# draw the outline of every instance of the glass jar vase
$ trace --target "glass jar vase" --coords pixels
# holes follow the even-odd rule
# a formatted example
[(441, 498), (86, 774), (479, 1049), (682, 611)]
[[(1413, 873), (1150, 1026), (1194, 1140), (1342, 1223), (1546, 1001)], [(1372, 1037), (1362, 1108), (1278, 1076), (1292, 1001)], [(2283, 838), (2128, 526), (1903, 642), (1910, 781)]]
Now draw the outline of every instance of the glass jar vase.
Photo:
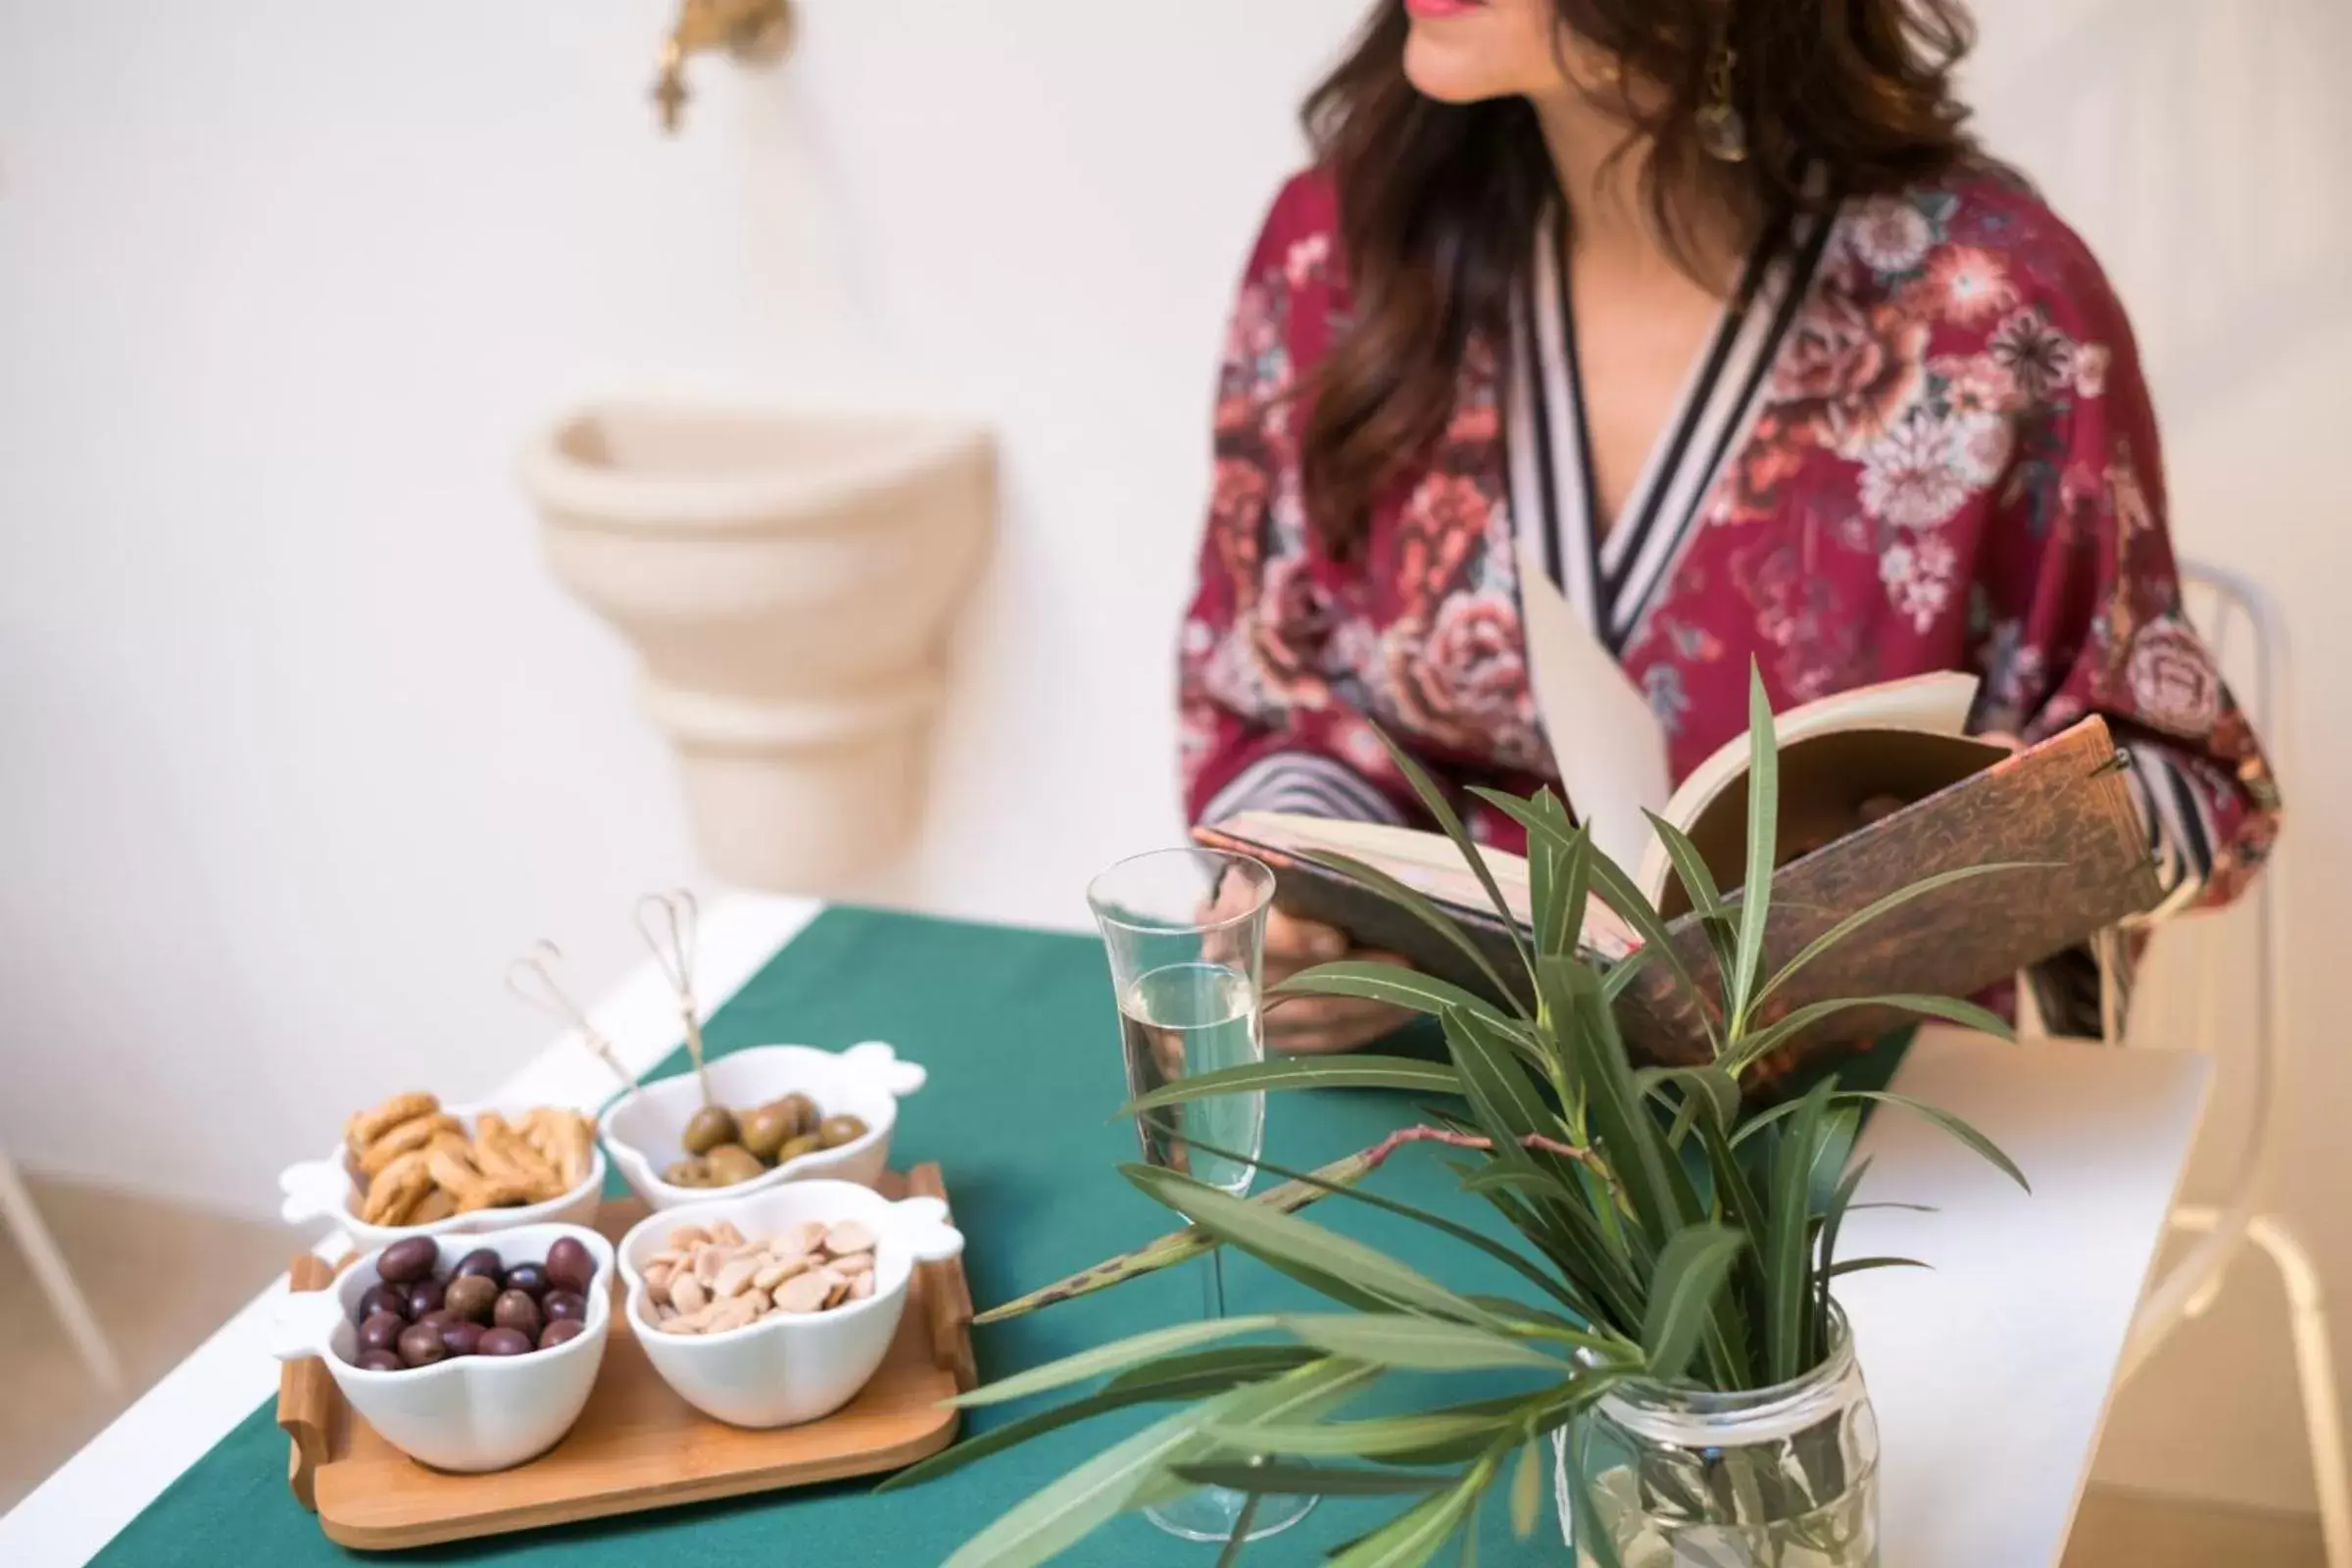
[[(1877, 1487), (1879, 1447), (1876, 1420), (1844, 1320), (1837, 1316), (1830, 1356), (1812, 1372), (1771, 1389), (1729, 1394), (1635, 1383), (1612, 1392), (1557, 1436), (1555, 1480), (1561, 1519), (1582, 1568), (1876, 1568), (1879, 1562)], [(1613, 1543), (1613, 1556), (1596, 1544)]]

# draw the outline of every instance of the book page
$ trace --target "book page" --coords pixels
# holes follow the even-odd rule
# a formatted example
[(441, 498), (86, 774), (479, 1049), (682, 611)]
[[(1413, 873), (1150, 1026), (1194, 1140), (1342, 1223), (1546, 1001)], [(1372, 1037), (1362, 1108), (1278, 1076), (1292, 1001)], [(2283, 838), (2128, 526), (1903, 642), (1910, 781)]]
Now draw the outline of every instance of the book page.
[(1572, 813), (1591, 830), (1593, 844), (1630, 875), (1642, 865), (1654, 837), (1643, 812), (1662, 811), (1671, 796), (1666, 738), (1646, 700), (1599, 639), (1581, 621), (1535, 553), (1524, 544), (1519, 549), (1520, 584), (1532, 689)]
[[(1896, 731), (1947, 737), (1963, 736), (1980, 688), (1979, 676), (1962, 672), (1938, 671), (1832, 694), (1775, 714), (1776, 748), (1784, 755), (1811, 737), (1866, 731)], [(1711, 805), (1747, 772), (1750, 745), (1744, 728), (1690, 772), (1658, 814), (1688, 834), (1706, 815)], [(1672, 872), (1663, 848), (1653, 837), (1636, 879), (1653, 903), (1659, 899)]]

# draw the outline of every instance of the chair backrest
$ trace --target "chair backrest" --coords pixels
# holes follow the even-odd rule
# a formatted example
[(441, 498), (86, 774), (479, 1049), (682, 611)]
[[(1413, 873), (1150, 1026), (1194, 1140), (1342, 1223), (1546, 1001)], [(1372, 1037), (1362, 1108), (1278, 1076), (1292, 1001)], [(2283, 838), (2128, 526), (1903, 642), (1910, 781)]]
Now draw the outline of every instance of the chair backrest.
[[(2193, 944), (2194, 983), (2195, 1049), (2216, 1058), (2225, 1019), (2233, 1043), (2227, 1059), (2245, 1079), (2249, 1132), (2230, 1190), (2242, 1201), (2251, 1200), (2269, 1173), (2284, 1015), (2285, 954), (2281, 895), (2284, 857), (2276, 857), (2245, 898), (2243, 919), (2251, 922), (2252, 975), (2224, 962), (2228, 946), (2199, 919), (2174, 923), (2173, 936)], [(2180, 567), (2184, 613), (2200, 632), (2276, 770), (2283, 776), (2287, 765), (2286, 697), (2291, 681), (2291, 662), (2283, 618), (2268, 590), (2238, 574), (2207, 564), (2182, 562)]]

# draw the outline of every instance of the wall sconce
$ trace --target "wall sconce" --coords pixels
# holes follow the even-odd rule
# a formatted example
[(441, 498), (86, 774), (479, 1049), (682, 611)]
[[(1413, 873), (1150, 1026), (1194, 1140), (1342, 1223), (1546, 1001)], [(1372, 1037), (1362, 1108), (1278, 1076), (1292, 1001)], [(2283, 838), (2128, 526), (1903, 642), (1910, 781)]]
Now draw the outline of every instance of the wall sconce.
[(694, 55), (722, 49), (744, 64), (769, 64), (783, 57), (790, 44), (793, 21), (789, 0), (682, 0), (678, 18), (662, 50), (661, 69), (652, 92), (664, 132), (675, 134), (681, 122), (684, 108), (691, 96), (685, 78), (685, 64)]

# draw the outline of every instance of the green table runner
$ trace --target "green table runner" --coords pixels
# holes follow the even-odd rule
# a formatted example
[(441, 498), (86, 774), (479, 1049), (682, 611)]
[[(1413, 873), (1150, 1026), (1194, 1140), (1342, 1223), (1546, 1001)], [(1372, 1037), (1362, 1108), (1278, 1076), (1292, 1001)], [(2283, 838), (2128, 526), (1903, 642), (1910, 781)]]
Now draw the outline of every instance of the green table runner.
[[(1095, 940), (837, 907), (822, 914), (718, 1011), (705, 1033), (711, 1052), (788, 1041), (837, 1049), (871, 1037), (929, 1068), (929, 1085), (902, 1105), (893, 1163), (940, 1162), (966, 1244), (972, 1297), (985, 1307), (1173, 1228), (1172, 1217), (1132, 1191), (1111, 1168), (1139, 1153), (1131, 1126), (1108, 1119), (1125, 1095), (1107, 968)], [(734, 1563), (935, 1564), (992, 1517), (1158, 1412), (1155, 1406), (1082, 1423), (910, 1493), (875, 1499), (868, 1481), (791, 1491), (379, 1557), (379, 1561), (544, 1564)], [(285, 1486), (286, 1446), (270, 1402), (253, 1412), (126, 1527), (95, 1560), (109, 1568), (173, 1565), (349, 1563), (367, 1557), (330, 1544)], [(1198, 1315), (1200, 1284), (1187, 1269), (976, 1333), (980, 1371), (988, 1380), (1125, 1334)], [(1407, 1109), (1393, 1096), (1328, 1093), (1275, 1097), (1268, 1107), (1268, 1158), (1305, 1168), (1378, 1140)], [(1459, 1244), (1343, 1201), (1319, 1207), (1321, 1221), (1384, 1244), (1456, 1288), (1513, 1293), (1525, 1283)], [(1293, 1531), (1249, 1548), (1245, 1563), (1307, 1563), (1395, 1511), (1397, 1499), (1328, 1500)], [(1131, 1515), (1099, 1532), (1060, 1560), (1077, 1563), (1209, 1565), (1215, 1551), (1175, 1541)], [(1407, 1152), (1380, 1179), (1393, 1191), (1495, 1234), (1482, 1206), (1453, 1195), (1426, 1156)], [(1549, 1506), (1536, 1541), (1513, 1543), (1497, 1502), (1479, 1529), (1482, 1561), (1555, 1565), (1566, 1559)], [(1228, 1263), (1228, 1298), (1235, 1313), (1281, 1309), (1318, 1299), (1249, 1259)], [(964, 1431), (983, 1430), (1030, 1407), (974, 1411)], [(681, 1050), (653, 1076), (685, 1070)]]

